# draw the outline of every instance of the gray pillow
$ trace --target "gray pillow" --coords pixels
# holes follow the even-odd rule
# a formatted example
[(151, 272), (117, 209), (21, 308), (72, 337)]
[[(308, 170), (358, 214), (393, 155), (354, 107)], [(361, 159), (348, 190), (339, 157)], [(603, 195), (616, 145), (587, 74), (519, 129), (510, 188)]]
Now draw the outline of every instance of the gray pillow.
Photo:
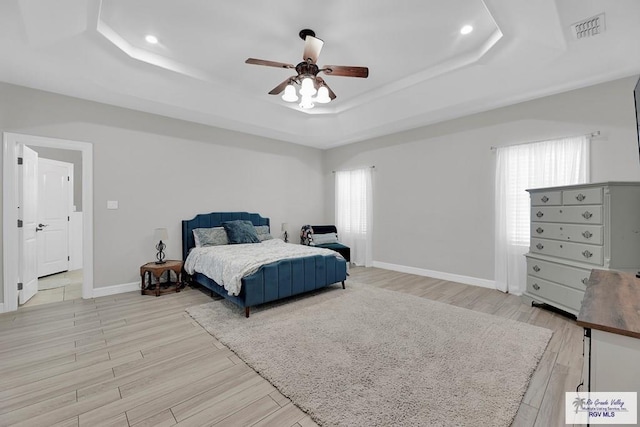
[(263, 226), (255, 226), (256, 231), (259, 239), (261, 242), (267, 240), (273, 239), (273, 237), (270, 233), (269, 226), (265, 225)]
[(256, 230), (252, 223), (246, 220), (237, 220), (233, 221), (229, 221), (222, 224), (226, 232), (230, 244), (256, 243), (260, 243)]
[(338, 243), (337, 233), (327, 233), (325, 234), (312, 234), (312, 244), (317, 245), (336, 243)]
[(226, 231), (223, 227), (216, 227), (212, 228), (198, 228), (193, 230), (194, 239), (196, 247), (209, 246), (225, 245), (229, 244)]

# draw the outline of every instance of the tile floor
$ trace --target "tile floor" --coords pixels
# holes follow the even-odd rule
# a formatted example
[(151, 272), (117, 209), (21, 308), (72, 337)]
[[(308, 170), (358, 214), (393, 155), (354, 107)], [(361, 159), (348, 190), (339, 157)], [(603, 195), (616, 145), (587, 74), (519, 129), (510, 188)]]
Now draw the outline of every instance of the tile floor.
[(77, 299), (82, 298), (82, 282), (83, 280), (82, 269), (55, 274), (50, 276), (43, 277), (38, 280), (38, 293), (23, 305), (20, 307), (28, 307), (55, 302)]

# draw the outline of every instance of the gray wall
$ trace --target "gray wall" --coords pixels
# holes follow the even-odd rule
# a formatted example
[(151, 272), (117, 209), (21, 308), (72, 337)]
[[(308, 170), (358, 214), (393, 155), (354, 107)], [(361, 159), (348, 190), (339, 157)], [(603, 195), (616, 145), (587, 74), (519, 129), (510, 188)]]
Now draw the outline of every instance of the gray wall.
[[(271, 218), (273, 235), (279, 235), (281, 222), (288, 222), (291, 234), (303, 224), (324, 222), (324, 204), (322, 195), (324, 191), (322, 155), (319, 150), (196, 124), (0, 83), (0, 130), (4, 131), (88, 142), (93, 144), (94, 202), (94, 288), (139, 281), (139, 266), (155, 259), (153, 228), (166, 226), (169, 231), (166, 254), (168, 259), (181, 259), (181, 242), (180, 221), (201, 213), (215, 211), (244, 211), (257, 212)], [(107, 200), (118, 200), (119, 210), (106, 210)]]
[(78, 212), (82, 212), (82, 152), (77, 150), (58, 149), (54, 148), (33, 146), (32, 149), (38, 153), (39, 157), (73, 164), (74, 168), (73, 176), (74, 182), (73, 196), (74, 196), (73, 204)]
[[(627, 78), (430, 126), (325, 151), (305, 147), (0, 83), (0, 130), (4, 131), (91, 142), (94, 146), (94, 242), (95, 288), (138, 281), (138, 266), (155, 258), (153, 228), (169, 227), (168, 258), (180, 258), (180, 221), (202, 212), (221, 210), (248, 210), (271, 217), (274, 234), (279, 234), (280, 223), (288, 221), (293, 242), (301, 224), (334, 221), (333, 170), (374, 165), (374, 261), (493, 280), (493, 202), (494, 154), (489, 147), (598, 131), (603, 135), (592, 143), (592, 181), (640, 179), (632, 90), (636, 78)], [(106, 200), (119, 200), (119, 210), (106, 210)]]
[(330, 171), (374, 165), (374, 212), (373, 261), (491, 280), (494, 278), (494, 181), (495, 153), (490, 147), (589, 133), (598, 129), (602, 136), (593, 140), (591, 154), (591, 182), (611, 180), (640, 181), (640, 165), (636, 135), (633, 99), (633, 87), (638, 77), (632, 77), (527, 102), (434, 125), (325, 151), (326, 218), (334, 218), (334, 178)]

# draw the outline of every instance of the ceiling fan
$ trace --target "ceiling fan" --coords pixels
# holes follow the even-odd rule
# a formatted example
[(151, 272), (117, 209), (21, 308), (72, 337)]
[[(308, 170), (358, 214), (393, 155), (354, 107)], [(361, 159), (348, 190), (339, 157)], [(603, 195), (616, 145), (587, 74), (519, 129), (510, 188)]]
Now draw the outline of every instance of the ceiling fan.
[(304, 29), (299, 32), (299, 36), (305, 41), (303, 56), (303, 61), (295, 65), (286, 63), (252, 58), (248, 58), (244, 63), (289, 69), (294, 69), (298, 74), (288, 78), (271, 90), (268, 94), (277, 95), (284, 91), (283, 100), (290, 102), (296, 102), (299, 98), (295, 91), (298, 86), (301, 101), (299, 106), (304, 109), (313, 108), (314, 102), (327, 103), (336, 98), (336, 94), (330, 89), (322, 77), (317, 74), (321, 72), (331, 76), (336, 76), (368, 78), (368, 67), (331, 65), (325, 65), (321, 68), (316, 65), (317, 60), (324, 43), (321, 39), (315, 37), (315, 31), (308, 29)]

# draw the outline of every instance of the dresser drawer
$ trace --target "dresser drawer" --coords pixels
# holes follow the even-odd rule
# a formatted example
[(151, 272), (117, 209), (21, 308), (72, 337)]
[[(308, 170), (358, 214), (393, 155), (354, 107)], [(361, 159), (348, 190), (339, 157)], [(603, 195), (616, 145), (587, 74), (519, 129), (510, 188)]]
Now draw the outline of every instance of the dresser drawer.
[(573, 289), (532, 276), (527, 276), (527, 293), (534, 297), (536, 296), (565, 306), (579, 313), (581, 307), (581, 303), (584, 296), (584, 292)]
[(562, 196), (563, 204), (568, 205), (580, 205), (603, 204), (603, 188), (583, 188), (585, 189), (573, 190), (566, 190), (562, 192)]
[(533, 192), (530, 194), (532, 206), (547, 206), (562, 205), (562, 191), (543, 191), (541, 192)]
[(585, 290), (591, 271), (590, 269), (582, 269), (561, 264), (528, 257), (527, 260), (527, 274), (533, 276), (566, 285), (581, 291)]
[(531, 220), (538, 222), (559, 222), (585, 224), (602, 224), (603, 210), (602, 206), (594, 205), (589, 205), (585, 206), (572, 206), (550, 207), (531, 207)]
[(595, 265), (603, 265), (603, 246), (589, 245), (577, 243), (572, 243), (546, 239), (532, 238), (530, 244), (530, 252), (568, 259)]
[(603, 244), (603, 226), (597, 225), (585, 225), (531, 222), (531, 237), (544, 238), (582, 243), (597, 244)]

